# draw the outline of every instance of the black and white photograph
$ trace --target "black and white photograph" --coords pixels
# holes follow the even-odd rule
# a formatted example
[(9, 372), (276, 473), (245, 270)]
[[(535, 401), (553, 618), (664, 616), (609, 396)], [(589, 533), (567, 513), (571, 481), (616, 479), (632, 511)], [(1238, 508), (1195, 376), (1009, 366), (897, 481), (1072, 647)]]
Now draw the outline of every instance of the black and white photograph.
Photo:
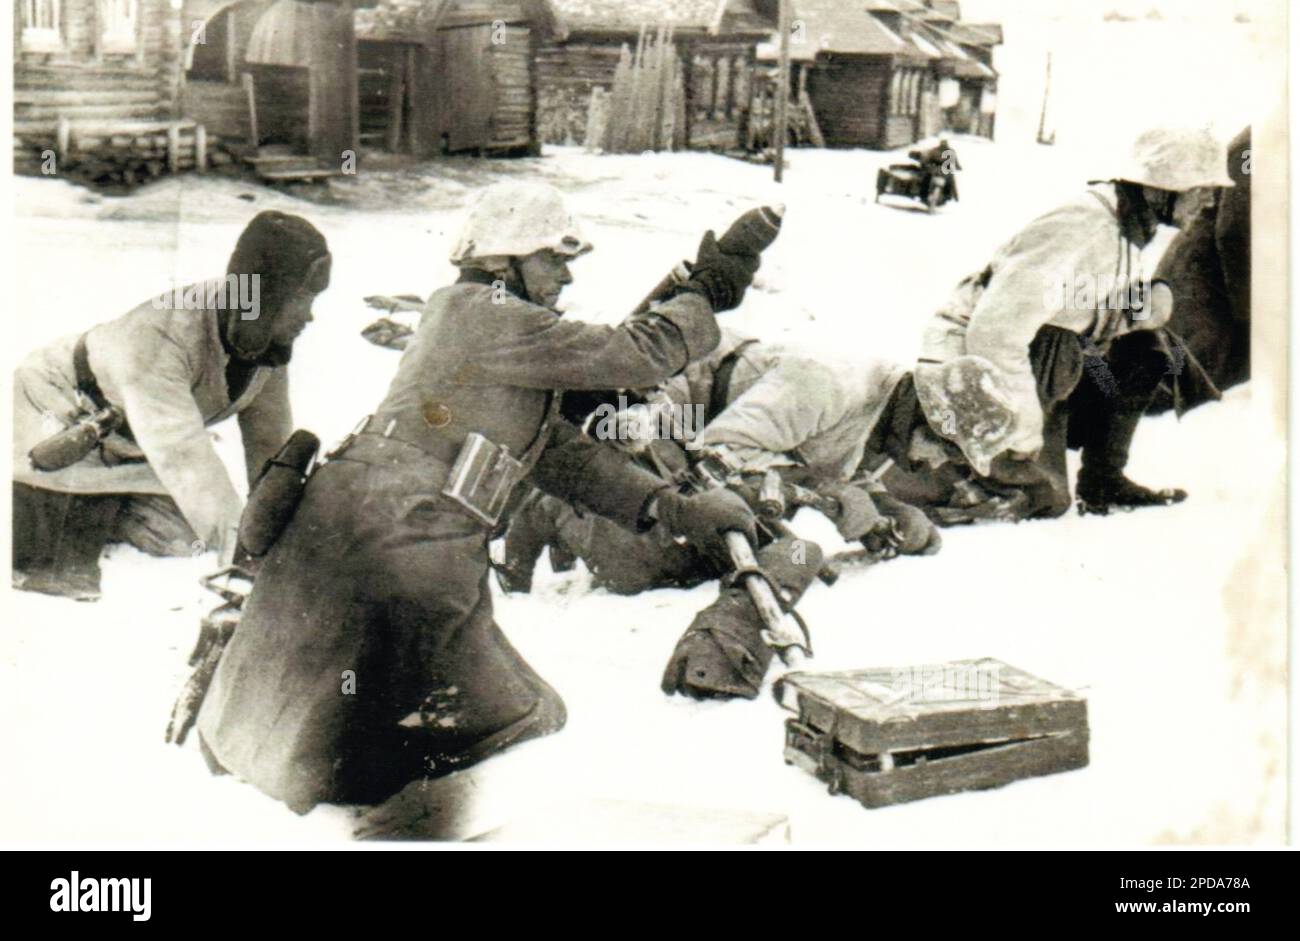
[[(6, 210), (12, 427), (11, 583), (0, 602), (0, 845), (12, 850), (549, 849), (1122, 850), (1286, 847), (1293, 842), (1288, 520), (1291, 166), (1288, 103), (1290, 3), (1269, 0), (14, 0), (11, 38), (13, 167)], [(96, 911), (73, 862), (37, 907)], [(1107, 880), (1103, 905), (1147, 897), (1136, 877), (1175, 871), (1155, 862)], [(1219, 903), (1249, 908), (1250, 889), (1228, 883)]]

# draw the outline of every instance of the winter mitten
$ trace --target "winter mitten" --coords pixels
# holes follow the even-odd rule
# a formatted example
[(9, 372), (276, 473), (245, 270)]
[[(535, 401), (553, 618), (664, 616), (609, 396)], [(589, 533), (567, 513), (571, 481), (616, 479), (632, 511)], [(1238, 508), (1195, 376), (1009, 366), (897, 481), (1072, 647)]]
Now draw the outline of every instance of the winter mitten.
[(723, 252), (718, 245), (715, 233), (711, 229), (703, 237), (696, 260), (691, 266), (691, 277), (682, 286), (682, 290), (693, 291), (708, 299), (715, 313), (731, 310), (739, 306), (761, 262), (757, 255), (742, 255)]
[[(743, 585), (736, 581), (724, 581), (718, 599), (698, 613), (676, 646), (663, 676), (661, 687), (667, 695), (678, 693), (696, 699), (756, 698), (774, 656), (773, 650), (763, 640), (764, 623)], [(792, 608), (816, 577), (822, 566), (823, 556), (819, 545), (790, 536), (775, 540), (756, 554), (759, 567), (780, 590), (785, 605)], [(796, 552), (796, 543), (800, 543), (801, 552)]]
[(742, 532), (751, 544), (757, 543), (756, 521), (752, 511), (742, 498), (724, 488), (708, 491), (688, 498), (670, 489), (663, 490), (657, 495), (656, 515), (669, 532), (684, 539), (707, 556), (716, 560), (727, 560), (729, 556), (724, 535), (728, 531)]
[(892, 522), (897, 536), (897, 548), (900, 553), (911, 555), (932, 555), (939, 551), (942, 541), (937, 529), (927, 516), (920, 510), (886, 493), (876, 495), (877, 508)]
[(866, 491), (858, 487), (848, 486), (838, 486), (831, 488), (823, 488), (821, 492), (831, 497), (839, 504), (840, 510), (833, 520), (841, 537), (848, 541), (859, 540), (871, 533), (888, 531), (889, 520), (881, 515), (871, 495)]

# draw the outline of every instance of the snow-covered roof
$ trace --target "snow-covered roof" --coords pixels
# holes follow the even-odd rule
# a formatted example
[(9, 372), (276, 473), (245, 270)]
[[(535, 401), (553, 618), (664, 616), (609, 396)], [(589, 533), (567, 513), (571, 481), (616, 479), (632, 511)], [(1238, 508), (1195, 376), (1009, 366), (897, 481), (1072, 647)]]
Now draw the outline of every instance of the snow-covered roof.
[(545, 0), (501, 0), (497, 3), (487, 4), (470, 0), (377, 0), (371, 9), (358, 9), (354, 19), (356, 35), (360, 41), (424, 41), (429, 24), (436, 22), (452, 25), (472, 21), (489, 21), (499, 18), (509, 22), (524, 20), (542, 25), (548, 32), (552, 27), (550, 11)]
[(929, 11), (921, 15), (925, 20), (931, 22), (943, 22), (950, 23), (960, 19), (960, 6), (957, 0), (929, 0)]
[(880, 12), (901, 12), (920, 16), (927, 12), (928, 8), (921, 0), (880, 0), (870, 6)]
[(704, 32), (710, 35), (729, 34), (761, 34), (769, 32), (777, 25), (777, 3), (773, 0), (546, 0), (561, 36), (573, 32), (636, 32), (642, 27), (671, 26), (675, 29)]
[(354, 24), (357, 39), (362, 40), (397, 39), (412, 39), (416, 32), (418, 18), (426, 4), (426, 0), (381, 0), (374, 8), (358, 10), (355, 15)]
[(908, 38), (911, 42), (920, 52), (920, 54), (926, 58), (944, 58), (944, 53), (937, 45), (921, 35), (919, 32), (912, 32), (908, 34)]
[(913, 26), (913, 38), (921, 34), (928, 44), (936, 49), (944, 61), (949, 72), (957, 77), (970, 78), (995, 78), (997, 73), (949, 37), (953, 34), (945, 27), (926, 24)]
[(986, 46), (999, 45), (1003, 43), (1003, 32), (1001, 24), (995, 23), (977, 23), (957, 22), (945, 28), (952, 37), (958, 41), (969, 45)]
[(801, 26), (805, 42), (792, 44), (792, 57), (796, 59), (813, 59), (818, 52), (866, 55), (918, 55), (918, 49), (900, 37), (867, 11), (864, 5), (844, 0), (793, 0), (793, 15), (797, 28)]

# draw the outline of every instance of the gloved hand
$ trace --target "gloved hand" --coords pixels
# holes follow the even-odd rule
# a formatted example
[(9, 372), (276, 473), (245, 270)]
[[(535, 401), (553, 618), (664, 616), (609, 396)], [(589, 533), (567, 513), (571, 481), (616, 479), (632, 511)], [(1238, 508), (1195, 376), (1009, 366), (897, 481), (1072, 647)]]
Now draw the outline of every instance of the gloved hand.
[[(941, 549), (942, 541), (937, 528), (922, 511), (886, 493), (876, 494), (875, 503), (880, 512), (892, 523), (892, 527), (897, 534), (896, 548), (899, 553), (913, 555), (933, 555)], [(869, 535), (864, 541), (868, 549), (874, 549), (866, 540), (873, 537)]]
[(682, 290), (693, 291), (708, 299), (715, 313), (731, 310), (739, 306), (760, 264), (760, 258), (755, 255), (728, 254), (720, 249), (714, 232), (710, 229), (703, 237), (695, 261), (691, 266), (691, 277), (682, 286)]
[(829, 488), (821, 488), (824, 494), (833, 498), (840, 505), (840, 511), (834, 520), (839, 534), (846, 540), (859, 540), (873, 533), (883, 536), (889, 532), (890, 520), (880, 513), (871, 495), (859, 487), (840, 485)]
[(727, 564), (730, 559), (724, 536), (727, 531), (742, 532), (753, 546), (757, 543), (756, 522), (753, 512), (741, 497), (723, 487), (689, 497), (670, 489), (660, 491), (656, 500), (656, 514), (659, 520), (673, 535), (683, 537), (693, 546), (720, 564)]

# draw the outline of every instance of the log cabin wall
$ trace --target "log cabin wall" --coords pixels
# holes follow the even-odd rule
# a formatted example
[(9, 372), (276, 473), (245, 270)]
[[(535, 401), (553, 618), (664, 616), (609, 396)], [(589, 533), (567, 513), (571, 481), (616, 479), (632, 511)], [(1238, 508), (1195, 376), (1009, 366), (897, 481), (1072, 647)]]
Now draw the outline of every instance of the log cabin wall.
[(908, 116), (890, 116), (886, 122), (885, 132), (879, 143), (874, 146), (878, 149), (890, 150), (905, 146), (917, 140), (916, 121), (914, 117)]
[(507, 23), (499, 18), (481, 24), (465, 19), (439, 27), (432, 43), (422, 51), (412, 108), (415, 151), (419, 156), (462, 153), (500, 154), (538, 152), (535, 73), (532, 28), (526, 23)]
[(181, 111), (186, 118), (205, 125), (211, 142), (248, 143), (251, 137), (251, 127), (247, 92), (242, 85), (202, 81), (185, 83), (181, 97)]
[(619, 37), (602, 40), (590, 39), (559, 42), (550, 40), (537, 43), (536, 60), (539, 134), (543, 143), (562, 144), (580, 144), (584, 140), (587, 123), (587, 113), (592, 90), (597, 87), (608, 89), (612, 86), (621, 48), (627, 41)]
[[(466, 117), (458, 105), (445, 111), (445, 121), (465, 120), (475, 129), (469, 137), (457, 134), (454, 128), (444, 124), (439, 135), (446, 134), (448, 141), (460, 136), (463, 143), (452, 150), (500, 154), (541, 152), (537, 128), (537, 92), (535, 58), (536, 37), (541, 29), (539, 4), (515, 0), (457, 0), (444, 18), (441, 31), (470, 28), (487, 37), (485, 52), (477, 61), (466, 61), (464, 65), (482, 73), (471, 84), (477, 97), (475, 108), (487, 108), (486, 123), (473, 115)], [(465, 43), (469, 40), (462, 38), (453, 42)]]
[(179, 63), (181, 16), (166, 0), (139, 0), (133, 45), (126, 47), (118, 36), (108, 43), (101, 27), (100, 0), (61, 0), (58, 31), (37, 42), (24, 35), (26, 3), (14, 3), (14, 117), (15, 157), (20, 165), (47, 147), (60, 117), (75, 121), (130, 121), (167, 119), (178, 115)]
[[(585, 137), (591, 92), (595, 88), (611, 89), (622, 46), (634, 50), (638, 41), (635, 34), (572, 36), (564, 42), (549, 40), (536, 43), (536, 72), (539, 134), (542, 142), (556, 144), (581, 144)], [(756, 50), (755, 41), (720, 38), (689, 38), (675, 35), (674, 44), (684, 69), (691, 147), (737, 147), (748, 107)]]
[(524, 25), (509, 25), (497, 31), (502, 40), (491, 46), (491, 63), (496, 92), (490, 148), (495, 151), (526, 151), (540, 155), (540, 140), (538, 136), (537, 103), (533, 30)]
[(906, 146), (938, 129), (937, 82), (925, 67), (910, 59), (897, 60), (890, 56), (841, 55), (820, 53), (808, 73), (808, 92), (828, 147), (862, 147), (887, 150)]

